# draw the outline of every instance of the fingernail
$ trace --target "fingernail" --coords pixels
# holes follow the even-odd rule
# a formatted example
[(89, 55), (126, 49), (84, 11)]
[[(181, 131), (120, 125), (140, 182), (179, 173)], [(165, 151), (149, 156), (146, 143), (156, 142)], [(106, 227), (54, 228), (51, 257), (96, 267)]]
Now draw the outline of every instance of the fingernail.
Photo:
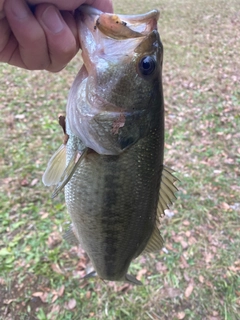
[(63, 26), (62, 18), (60, 15), (60, 14), (54, 6), (50, 6), (46, 8), (42, 15), (42, 18), (43, 22), (48, 29), (52, 32), (54, 33), (58, 33), (62, 30), (64, 25)]
[(14, 1), (16, 0), (11, 0), (10, 3), (11, 8), (12, 12), (18, 19), (22, 19), (26, 18), (29, 14), (29, 9), (25, 2), (25, 1), (20, 0)]

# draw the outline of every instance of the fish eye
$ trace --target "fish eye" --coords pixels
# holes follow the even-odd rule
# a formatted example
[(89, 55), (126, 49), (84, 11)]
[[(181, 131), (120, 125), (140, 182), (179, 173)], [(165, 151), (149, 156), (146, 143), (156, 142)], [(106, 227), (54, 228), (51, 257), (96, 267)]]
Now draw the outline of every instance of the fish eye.
[(149, 75), (153, 73), (155, 69), (156, 65), (155, 60), (150, 56), (146, 56), (142, 58), (139, 63), (139, 68), (142, 75)]

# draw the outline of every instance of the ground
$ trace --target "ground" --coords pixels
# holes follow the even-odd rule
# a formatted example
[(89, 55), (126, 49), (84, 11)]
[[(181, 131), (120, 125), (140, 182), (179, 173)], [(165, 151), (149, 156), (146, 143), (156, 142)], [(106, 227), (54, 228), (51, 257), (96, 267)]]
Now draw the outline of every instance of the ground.
[(151, 319), (238, 320), (240, 312), (240, 217), (240, 129), (240, 59), (240, 2), (236, 0), (167, 1), (124, 1), (114, 1), (116, 13), (126, 13), (144, 12), (154, 8), (160, 9), (159, 30), (164, 47), (163, 83), (164, 87), (166, 127), (165, 164), (173, 168), (180, 180), (177, 200), (161, 221), (161, 230), (165, 240), (164, 250), (155, 254), (146, 255), (135, 260), (130, 269), (145, 285), (138, 287), (133, 287), (126, 284), (105, 283), (100, 280), (80, 280), (89, 267), (88, 259), (82, 250), (67, 244), (61, 237), (69, 222), (62, 193), (56, 200), (51, 200), (51, 190), (43, 186), (41, 178), (49, 158), (61, 143), (62, 137), (61, 129), (57, 123), (58, 114), (64, 112), (68, 91), (81, 64), (79, 55), (61, 73), (51, 74), (42, 71), (30, 72), (4, 65), (0, 65), (0, 146), (0, 311), (2, 320), (91, 319)]

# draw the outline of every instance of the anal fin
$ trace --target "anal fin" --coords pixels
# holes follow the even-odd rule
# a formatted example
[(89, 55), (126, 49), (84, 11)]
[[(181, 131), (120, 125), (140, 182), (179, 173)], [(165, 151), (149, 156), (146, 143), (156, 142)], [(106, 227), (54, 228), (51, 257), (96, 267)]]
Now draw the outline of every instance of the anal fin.
[(162, 249), (164, 241), (156, 225), (155, 224), (153, 232), (144, 250), (143, 249), (143, 253), (148, 253), (152, 252), (159, 251)]
[(161, 177), (160, 189), (159, 194), (159, 199), (157, 211), (157, 216), (160, 217), (164, 216), (164, 210), (168, 209), (168, 206), (173, 203), (173, 200), (176, 199), (175, 192), (178, 191), (177, 187), (173, 184), (177, 181), (180, 181), (171, 173), (175, 172), (173, 170), (165, 166), (163, 166)]
[(75, 232), (74, 229), (73, 225), (70, 226), (70, 227), (65, 233), (63, 237), (68, 243), (74, 245), (78, 246), (79, 244), (79, 242)]

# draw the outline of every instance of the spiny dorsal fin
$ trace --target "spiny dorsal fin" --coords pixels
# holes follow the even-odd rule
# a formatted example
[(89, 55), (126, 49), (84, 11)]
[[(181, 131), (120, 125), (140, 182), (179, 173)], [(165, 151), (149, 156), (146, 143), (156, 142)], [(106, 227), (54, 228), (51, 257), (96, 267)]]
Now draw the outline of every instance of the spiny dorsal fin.
[(70, 226), (70, 227), (65, 233), (63, 237), (68, 243), (74, 245), (78, 246), (79, 244), (79, 242), (75, 233), (73, 225)]
[(161, 176), (160, 191), (157, 212), (158, 217), (160, 217), (164, 216), (164, 210), (168, 209), (170, 204), (172, 204), (174, 199), (176, 199), (175, 192), (178, 191), (177, 187), (173, 184), (177, 181), (180, 181), (171, 173), (175, 172), (173, 170), (165, 166), (163, 166), (162, 174)]
[(62, 144), (58, 149), (53, 155), (49, 161), (46, 169), (43, 175), (42, 180), (45, 186), (50, 186), (55, 185), (59, 182), (64, 171), (66, 167), (66, 145)]
[(153, 232), (143, 252), (144, 253), (148, 253), (158, 251), (162, 249), (164, 241), (156, 225), (155, 226)]
[(52, 198), (55, 198), (65, 186), (69, 181), (73, 175), (76, 169), (83, 159), (86, 154), (88, 150), (88, 148), (86, 148), (82, 151), (81, 155), (79, 151), (76, 151), (71, 158), (68, 164), (61, 177), (59, 182), (52, 195)]

